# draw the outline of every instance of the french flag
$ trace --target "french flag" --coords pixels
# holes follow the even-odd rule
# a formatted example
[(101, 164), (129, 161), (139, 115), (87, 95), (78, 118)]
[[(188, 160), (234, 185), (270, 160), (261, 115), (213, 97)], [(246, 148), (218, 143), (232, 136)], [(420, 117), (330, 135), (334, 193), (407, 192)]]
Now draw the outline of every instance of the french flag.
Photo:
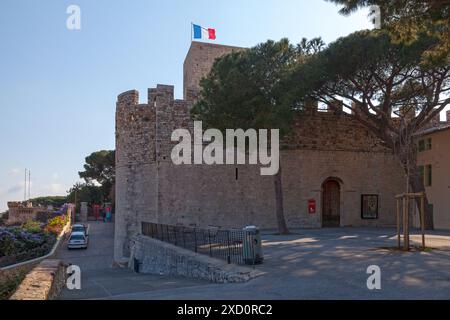
[(204, 39), (215, 40), (216, 38), (216, 30), (211, 28), (204, 28), (198, 25), (194, 24), (193, 25), (193, 38), (196, 39)]

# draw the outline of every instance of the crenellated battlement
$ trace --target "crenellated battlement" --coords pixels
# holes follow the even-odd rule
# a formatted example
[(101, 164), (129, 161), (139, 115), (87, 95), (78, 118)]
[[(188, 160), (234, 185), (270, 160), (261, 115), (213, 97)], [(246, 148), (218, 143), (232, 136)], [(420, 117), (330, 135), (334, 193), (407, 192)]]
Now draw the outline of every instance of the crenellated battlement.
[(139, 102), (139, 92), (136, 90), (131, 90), (124, 92), (118, 96), (117, 101), (118, 104), (133, 106), (131, 105), (137, 105)]
[(156, 88), (149, 88), (148, 91), (147, 104), (140, 104), (139, 101), (140, 95), (138, 90), (130, 90), (122, 93), (118, 95), (117, 100), (117, 105), (120, 106), (138, 106), (138, 105), (142, 106), (146, 105), (150, 106), (154, 106), (156, 101), (158, 98), (162, 101), (170, 103), (174, 100), (174, 86), (170, 85), (166, 85), (158, 84)]
[(139, 104), (139, 92), (136, 90), (130, 90), (118, 95), (117, 99), (116, 120), (116, 165), (138, 165), (144, 163), (152, 163), (158, 161), (169, 161), (171, 149), (174, 144), (170, 139), (172, 131), (178, 128), (190, 128), (189, 122), (190, 118), (189, 111), (192, 106), (192, 102), (182, 100), (174, 99), (174, 86), (158, 84), (155, 88), (148, 88), (147, 103)]

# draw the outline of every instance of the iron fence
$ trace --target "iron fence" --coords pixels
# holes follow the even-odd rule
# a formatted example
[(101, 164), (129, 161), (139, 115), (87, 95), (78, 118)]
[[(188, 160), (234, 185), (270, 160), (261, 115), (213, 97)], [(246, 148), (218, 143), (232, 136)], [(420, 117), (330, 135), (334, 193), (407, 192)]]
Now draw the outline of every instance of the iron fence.
[[(142, 234), (146, 236), (184, 248), (198, 253), (225, 260), (229, 263), (241, 264), (245, 264), (244, 259), (244, 254), (243, 241), (245, 236), (244, 231), (239, 230), (212, 228), (205, 229), (201, 228), (160, 224), (146, 222), (142, 222)], [(249, 249), (253, 252), (253, 247)]]

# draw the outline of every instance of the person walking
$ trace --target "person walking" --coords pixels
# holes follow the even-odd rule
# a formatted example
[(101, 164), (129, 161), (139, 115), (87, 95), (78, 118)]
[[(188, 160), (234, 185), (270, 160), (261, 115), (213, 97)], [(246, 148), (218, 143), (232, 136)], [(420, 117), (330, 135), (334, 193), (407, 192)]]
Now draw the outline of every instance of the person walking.
[(112, 214), (111, 212), (111, 208), (112, 207), (108, 206), (105, 208), (106, 214), (106, 222), (111, 222), (111, 218)]

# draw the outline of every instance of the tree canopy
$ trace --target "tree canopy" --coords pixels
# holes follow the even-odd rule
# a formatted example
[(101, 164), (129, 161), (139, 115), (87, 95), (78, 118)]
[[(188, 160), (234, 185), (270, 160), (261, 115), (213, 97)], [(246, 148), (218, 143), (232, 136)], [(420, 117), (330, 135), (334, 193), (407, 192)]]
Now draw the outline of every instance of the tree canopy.
[[(338, 102), (353, 112), (354, 116), (392, 148), (396, 145), (398, 136), (404, 131), (416, 131), (424, 127), (429, 121), (440, 113), (449, 103), (449, 66), (424, 67), (420, 65), (421, 54), (437, 41), (433, 38), (424, 36), (409, 44), (393, 42), (390, 35), (383, 31), (361, 31), (340, 39), (333, 43), (327, 48), (304, 63), (299, 64), (292, 73), (288, 81), (292, 89), (290, 95), (300, 99), (311, 97), (328, 105), (334, 105)], [(402, 118), (406, 111), (418, 112), (418, 116), (405, 121), (402, 126), (394, 125), (397, 121), (392, 116), (393, 112)], [(297, 101), (291, 101), (292, 105)]]
[(68, 202), (66, 196), (47, 196), (43, 197), (39, 197), (28, 200), (33, 203), (33, 205), (47, 206), (51, 205), (55, 207), (60, 207), (66, 203)]
[(223, 130), (227, 128), (258, 129), (262, 128), (266, 129), (275, 128), (280, 129), (281, 134), (285, 134), (289, 129), (290, 114), (288, 109), (279, 104), (280, 94), (277, 90), (277, 85), (286, 74), (290, 67), (294, 65), (296, 58), (296, 48), (290, 44), (286, 38), (278, 42), (268, 41), (248, 50), (236, 51), (217, 60), (208, 76), (201, 81), (201, 97), (191, 112), (194, 118), (201, 119), (206, 126)]
[(344, 15), (348, 15), (363, 7), (376, 6), (380, 8), (382, 28), (389, 31), (394, 41), (410, 43), (418, 39), (423, 34), (436, 37), (438, 41), (424, 51), (422, 57), (422, 63), (448, 64), (448, 60), (450, 51), (450, 0), (325, 0), (341, 6), (340, 13)]
[(106, 200), (104, 192), (101, 187), (90, 184), (82, 183), (76, 183), (68, 192), (67, 200), (72, 203), (76, 203), (76, 207), (80, 209), (80, 202), (86, 202), (89, 204), (100, 204)]
[(444, 65), (421, 64), (421, 60), (424, 52), (440, 40), (425, 34), (420, 35), (414, 42), (394, 42), (390, 33), (384, 30), (374, 30), (357, 32), (334, 42), (321, 52), (298, 64), (287, 80), (287, 92), (286, 97), (291, 105), (296, 105), (307, 99), (317, 100), (335, 109), (345, 107), (352, 112), (352, 116), (362, 124), (396, 153), (406, 171), (411, 177), (411, 186), (417, 192), (425, 190), (420, 180), (415, 165), (415, 149), (414, 136), (437, 116), (450, 103), (450, 66)]
[(102, 185), (106, 183), (111, 183), (114, 181), (115, 173), (115, 151), (102, 150), (100, 151), (94, 152), (85, 158), (85, 162), (84, 167), (85, 171), (79, 172), (80, 179), (82, 178), (88, 183), (96, 182)]
[(100, 204), (104, 202), (112, 202), (114, 205), (115, 167), (115, 150), (100, 150), (92, 153), (86, 157), (84, 167), (85, 171), (79, 172), (80, 178), (84, 179), (85, 183), (76, 183), (68, 192), (67, 198), (69, 202), (77, 202), (77, 207), (79, 207), (80, 202), (84, 202)]
[(85, 180), (87, 186), (98, 186), (102, 195), (102, 201), (113, 201), (113, 190), (115, 183), (115, 150), (102, 150), (100, 151), (94, 152), (84, 159), (86, 162), (84, 166), (85, 171), (79, 172), (79, 176)]

